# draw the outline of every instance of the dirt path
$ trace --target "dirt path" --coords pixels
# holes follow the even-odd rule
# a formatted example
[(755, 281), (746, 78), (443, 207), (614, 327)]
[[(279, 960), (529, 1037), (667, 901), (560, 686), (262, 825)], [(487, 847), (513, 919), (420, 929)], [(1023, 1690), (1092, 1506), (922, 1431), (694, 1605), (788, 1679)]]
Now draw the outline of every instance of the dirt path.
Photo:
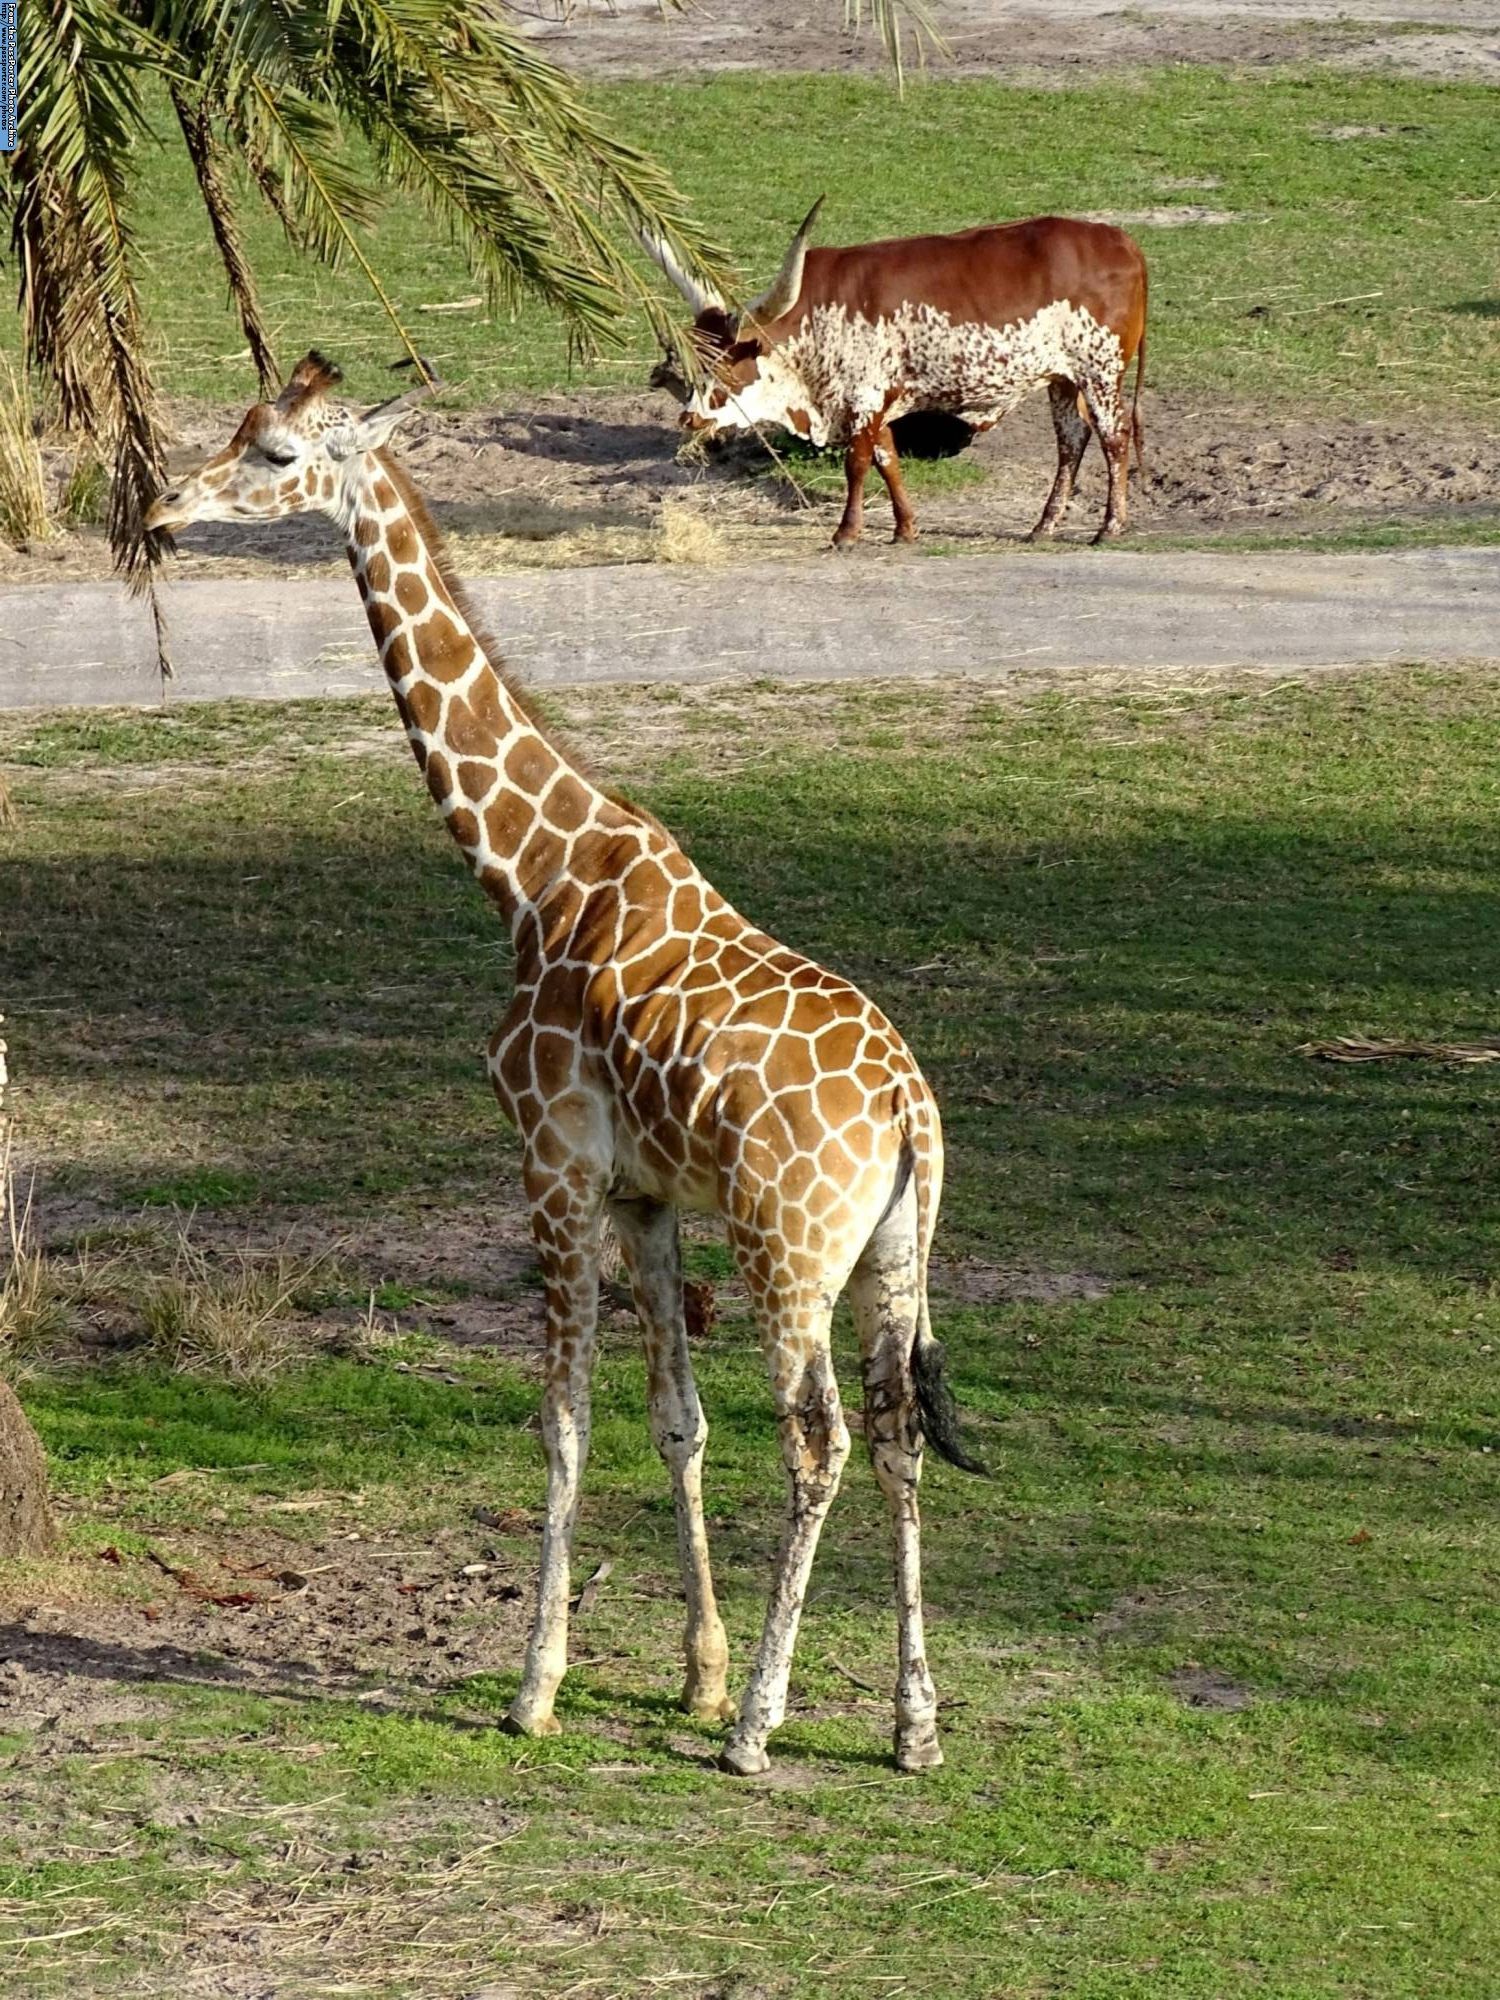
[[(1311, 667), (1408, 659), (1434, 661), (1500, 656), (1500, 554), (1490, 550), (1434, 550), (1368, 555), (1225, 555), (1063, 550), (1010, 557), (933, 559), (873, 543), (852, 556), (709, 569), (615, 566), (482, 579), (471, 587), (478, 606), (524, 677), (539, 686), (618, 681), (683, 682), (771, 676), (799, 679), (1032, 674), (1098, 668)], [(262, 580), (184, 580), (168, 600), (178, 674), (173, 699), (286, 698), (368, 693), (377, 685), (368, 636), (348, 579), (287, 580), (270, 593)], [(0, 645), (0, 708), (154, 703), (158, 697), (146, 612), (111, 584), (78, 584), (13, 594)]]
[[(521, 396), (510, 406), (431, 411), (403, 451), (464, 575), (656, 558), (665, 502), (688, 509), (712, 530), (719, 554), (739, 563), (813, 556), (827, 543), (843, 502), (836, 460), (822, 464), (822, 484), (799, 498), (755, 440), (736, 440), (701, 464), (678, 461), (677, 407), (665, 393), (573, 390)], [(1492, 511), (1500, 490), (1500, 431), (1482, 421), (1398, 413), (1360, 420), (1321, 410), (1301, 415), (1150, 387), (1145, 406), (1148, 474), (1132, 484), (1132, 548), (1163, 538), (1202, 541), (1266, 531), (1335, 534), (1370, 524), (1459, 522), (1466, 512)], [(1038, 395), (951, 464), (912, 469), (919, 519), (926, 542), (967, 554), (1012, 553), (1040, 512), (1055, 471), (1055, 446), (1045, 398)], [(306, 516), (281, 521), (199, 527), (181, 538), (179, 576), (348, 575), (337, 537), (322, 519)], [(109, 579), (112, 562), (101, 532), (94, 530), (17, 550), (0, 541), (0, 586)], [(243, 407), (181, 405), (173, 413), (181, 464), (195, 464), (237, 426)], [(1087, 539), (1103, 512), (1102, 457), (1089, 451), (1064, 538)], [(888, 533), (885, 497), (871, 494), (871, 533)], [(805, 488), (816, 470), (804, 462), (798, 472)]]
[[(998, 75), (1026, 82), (1075, 79), (1079, 71), (1173, 62), (1244, 63), (1325, 63), (1344, 68), (1386, 68), (1438, 78), (1500, 82), (1500, 9), (1490, 0), (1216, 0), (1049, 0), (935, 0), (950, 53), (941, 71)], [(684, 13), (663, 9), (657, 0), (544, 0), (532, 30), (557, 60), (578, 71), (614, 75), (652, 75), (702, 69), (871, 70), (884, 66), (883, 51), (872, 33), (853, 37), (843, 29), (838, 0), (706, 0)]]

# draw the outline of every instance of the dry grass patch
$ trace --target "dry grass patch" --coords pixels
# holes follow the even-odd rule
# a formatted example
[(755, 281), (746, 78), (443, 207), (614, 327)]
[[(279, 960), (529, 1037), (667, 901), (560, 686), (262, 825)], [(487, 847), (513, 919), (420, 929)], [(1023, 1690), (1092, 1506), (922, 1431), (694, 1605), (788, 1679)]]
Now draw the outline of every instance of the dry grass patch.
[(86, 1238), (66, 1253), (45, 1251), (32, 1225), (30, 1194), (19, 1199), (8, 1147), (0, 1156), (0, 1182), (6, 1237), (0, 1283), (0, 1372), (13, 1374), (28, 1363), (65, 1360), (82, 1346), (116, 1348), (176, 1373), (260, 1385), (323, 1350), (373, 1351), (384, 1338), (372, 1309), (355, 1327), (325, 1325), (314, 1316), (338, 1281), (333, 1250), (314, 1256), (283, 1245), (218, 1252), (195, 1242), (186, 1227), (135, 1232), (123, 1241), (96, 1243)]
[(730, 552), (729, 540), (722, 527), (699, 512), (679, 502), (668, 500), (662, 503), (657, 552), (658, 560), (668, 564), (697, 565), (716, 565), (726, 561)]
[(183, 1231), (178, 1238), (171, 1267), (164, 1273), (146, 1275), (136, 1295), (145, 1355), (175, 1372), (208, 1375), (245, 1383), (268, 1381), (323, 1342), (310, 1340), (304, 1311), (327, 1280), (330, 1258), (306, 1258), (283, 1248), (266, 1253), (238, 1250), (224, 1263), (216, 1262)]
[(0, 532), (14, 542), (48, 539), (55, 533), (29, 381), (24, 369), (18, 371), (7, 358), (0, 357)]
[(4, 1232), (0, 1247), (4, 1270), (0, 1270), (0, 1373), (12, 1374), (25, 1357), (60, 1344), (76, 1331), (77, 1320), (69, 1290), (53, 1263), (39, 1247), (32, 1224), (32, 1193), (29, 1185), (23, 1199), (18, 1193), (11, 1138), (8, 1129), (0, 1138), (0, 1225)]

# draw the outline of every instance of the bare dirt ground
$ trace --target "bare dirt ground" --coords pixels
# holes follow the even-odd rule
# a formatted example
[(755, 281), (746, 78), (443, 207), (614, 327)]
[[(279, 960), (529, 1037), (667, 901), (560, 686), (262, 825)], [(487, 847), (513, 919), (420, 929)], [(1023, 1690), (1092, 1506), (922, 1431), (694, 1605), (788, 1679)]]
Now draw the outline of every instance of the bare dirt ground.
[[(941, 69), (962, 74), (982, 73), (1024, 83), (1065, 82), (1085, 71), (1174, 62), (1237, 64), (1324, 63), (1345, 68), (1382, 68), (1439, 79), (1500, 82), (1500, 9), (1489, 0), (1172, 0), (1141, 0), (1126, 9), (1108, 0), (938, 0), (935, 10), (949, 48)], [(664, 11), (656, 0), (541, 0), (532, 30), (557, 60), (586, 74), (659, 75), (691, 70), (871, 70), (884, 65), (885, 54), (873, 33), (850, 35), (831, 0), (707, 0), (683, 13)]]
[[(664, 393), (580, 392), (529, 397), (512, 408), (430, 414), (405, 452), (466, 573), (479, 576), (525, 568), (659, 559), (662, 501), (678, 501), (719, 530), (707, 553), (742, 559), (807, 554), (827, 543), (840, 508), (837, 495), (794, 490), (755, 441), (733, 442), (703, 462), (679, 463), (675, 405)], [(1500, 486), (1500, 435), (1455, 423), (1286, 419), (1147, 388), (1147, 474), (1136, 484), (1132, 519), (1136, 538), (1215, 538), (1271, 528), (1328, 533), (1388, 520), (1443, 519), (1492, 504)], [(1041, 510), (1056, 462), (1046, 401), (1036, 397), (956, 462), (981, 479), (916, 497), (923, 536), (979, 554), (1027, 533)], [(314, 518), (195, 529), (181, 546), (181, 575), (342, 572), (343, 561), (327, 524)], [(18, 550), (0, 545), (0, 584), (51, 583), (111, 574), (103, 535), (87, 531)], [(179, 410), (180, 459), (187, 465), (217, 447), (243, 411), (227, 407)], [(1091, 536), (1103, 509), (1100, 455), (1090, 451), (1068, 523), (1069, 535)], [(871, 489), (867, 533), (878, 540), (890, 532), (885, 497)]]

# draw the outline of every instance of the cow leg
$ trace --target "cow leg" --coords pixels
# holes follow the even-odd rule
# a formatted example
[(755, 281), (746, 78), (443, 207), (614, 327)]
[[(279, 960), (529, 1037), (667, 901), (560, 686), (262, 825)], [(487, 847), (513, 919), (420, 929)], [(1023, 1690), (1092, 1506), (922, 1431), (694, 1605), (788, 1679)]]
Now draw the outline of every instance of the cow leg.
[(844, 512), (832, 539), (832, 546), (839, 549), (858, 541), (863, 525), (863, 497), (865, 481), (875, 456), (877, 427), (869, 427), (855, 434), (848, 448), (845, 465), (847, 492)]
[(1131, 426), (1120, 393), (1123, 376), (1112, 381), (1104, 382), (1084, 380), (1082, 392), (1108, 464), (1109, 482), (1105, 518), (1094, 542), (1099, 543), (1123, 534), (1128, 524), (1128, 473), (1131, 438)]
[(889, 425), (884, 425), (876, 436), (873, 454), (875, 464), (888, 490), (894, 514), (893, 538), (897, 543), (917, 540), (915, 517), (905, 488), (893, 433)]
[(1069, 505), (1077, 476), (1091, 433), (1090, 428), (1079, 407), (1079, 390), (1071, 381), (1055, 380), (1049, 383), (1049, 398), (1057, 445), (1058, 463), (1054, 484), (1042, 514), (1029, 538), (1037, 540), (1054, 534)]

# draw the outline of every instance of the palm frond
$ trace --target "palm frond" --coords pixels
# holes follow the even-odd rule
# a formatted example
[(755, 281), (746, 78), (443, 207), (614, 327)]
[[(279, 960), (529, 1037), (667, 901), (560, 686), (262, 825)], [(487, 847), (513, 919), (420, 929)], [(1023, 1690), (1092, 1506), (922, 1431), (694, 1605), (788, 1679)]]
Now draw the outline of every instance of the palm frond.
[(884, 43), (899, 84), (905, 81), (905, 37), (909, 33), (919, 60), (930, 50), (938, 54), (948, 54), (948, 46), (938, 25), (934, 9), (929, 0), (844, 0), (845, 26), (851, 31), (859, 31), (868, 16)]
[[(20, 267), (25, 340), (29, 356), (56, 386), (63, 422), (79, 426), (113, 450), (114, 472), (108, 528), (117, 562), (132, 587), (149, 589), (162, 543), (143, 529), (144, 511), (164, 483), (165, 455), (158, 399), (147, 365), (128, 206), (131, 153), (147, 128), (138, 86), (143, 67), (159, 53), (108, 0), (35, 0), (24, 25), (18, 144), (5, 197), (10, 216), (12, 248)], [(170, 671), (158, 612), (159, 658), (164, 675)]]
[[(704, 286), (734, 293), (723, 250), (705, 238), (673, 180), (649, 155), (617, 138), (577, 86), (515, 21), (512, 0), (23, 0), (20, 144), (0, 194), (19, 268), (28, 353), (56, 390), (62, 415), (115, 455), (109, 526), (120, 565), (133, 580), (148, 579), (166, 544), (142, 531), (143, 510), (165, 477), (161, 426), (138, 294), (129, 202), (151, 133), (141, 86), (147, 71), (166, 83), (237, 311), (264, 389), (276, 381), (275, 357), (239, 228), (231, 164), (237, 157), (298, 248), (326, 262), (354, 261), (410, 356), (421, 361), (368, 242), (387, 186), (412, 192), (453, 236), (497, 302), (542, 297), (582, 346), (616, 338), (633, 300), (665, 331), (665, 311), (626, 245), (627, 230), (659, 236)], [(905, 41), (940, 47), (930, 0), (843, 0), (848, 24), (874, 23), (900, 71)], [(351, 164), (347, 142), (356, 133), (367, 143), (374, 176)]]
[(201, 92), (196, 97), (180, 86), (173, 85), (170, 94), (228, 282), (230, 295), (247, 340), (263, 396), (272, 395), (281, 380), (270, 338), (262, 316), (256, 284), (244, 251), (222, 151)]
[[(608, 338), (618, 323), (623, 295), (644, 297), (633, 265), (621, 254), (612, 225), (625, 222), (668, 239), (689, 268), (723, 287), (725, 255), (695, 227), (685, 200), (661, 166), (611, 133), (565, 74), (550, 63), (531, 40), (493, 12), (458, 0), (343, 0), (329, 42), (330, 76), (358, 82), (345, 108), (397, 173), (443, 213), (448, 196), (418, 161), (427, 152), (451, 188), (466, 177), (479, 200), (467, 218), (461, 208), (447, 215), (481, 272), (500, 283), (501, 292), (538, 291), (587, 339)], [(500, 227), (485, 231), (487, 208)]]

